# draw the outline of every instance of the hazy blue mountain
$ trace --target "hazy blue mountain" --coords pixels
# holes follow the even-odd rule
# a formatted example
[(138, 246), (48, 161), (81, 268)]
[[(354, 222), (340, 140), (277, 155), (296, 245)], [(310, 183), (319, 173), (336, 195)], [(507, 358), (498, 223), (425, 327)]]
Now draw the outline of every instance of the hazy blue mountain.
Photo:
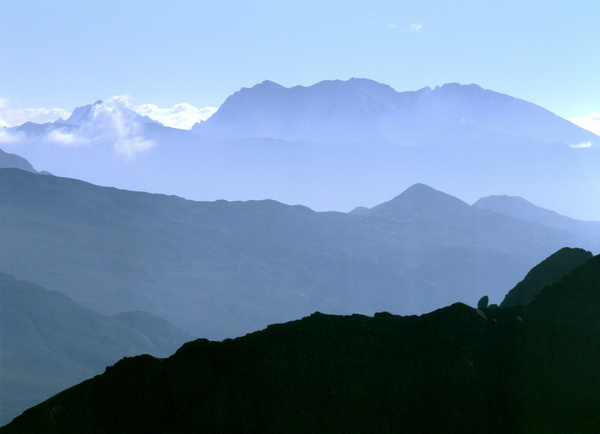
[(65, 120), (59, 119), (56, 123), (69, 125), (78, 126), (90, 121), (93, 115), (93, 107), (100, 105), (104, 102), (99, 100), (92, 104), (75, 108), (69, 118)]
[(192, 132), (165, 127), (140, 116), (115, 102), (93, 104), (76, 109), (70, 119), (39, 125), (28, 123), (10, 130), (21, 141), (4, 150), (24, 156), (34, 165), (58, 175), (125, 189), (177, 195), (192, 200), (249, 200), (272, 199), (289, 204), (302, 204), (320, 211), (348, 211), (360, 205), (370, 207), (389, 199), (408, 187), (419, 182), (439, 188), (470, 203), (491, 193), (524, 197), (545, 208), (581, 219), (600, 220), (600, 153), (598, 137), (533, 104), (472, 85), (449, 84), (433, 89), (426, 88), (412, 92), (398, 92), (386, 85), (363, 79), (325, 81), (309, 87), (298, 86), (288, 89), (269, 81), (233, 94), (209, 120), (196, 126)]
[(324, 81), (308, 87), (300, 86), (286, 88), (270, 81), (266, 81), (251, 88), (244, 88), (228, 98), (211, 118), (194, 126), (192, 131), (198, 134), (218, 138), (242, 138), (259, 137), (292, 141), (312, 141), (322, 143), (346, 143), (380, 140), (400, 144), (412, 144), (440, 134), (449, 135), (458, 126), (465, 124), (500, 135), (518, 136), (548, 142), (571, 144), (586, 142), (600, 143), (599, 137), (531, 103), (473, 85), (446, 84), (435, 89), (425, 88), (412, 92), (397, 92), (389, 86), (365, 79), (351, 79), (347, 81)]
[(475, 208), (486, 209), (507, 215), (513, 217), (538, 223), (551, 227), (579, 234), (583, 237), (600, 241), (600, 222), (575, 220), (557, 213), (537, 206), (520, 197), (501, 195), (497, 196), (490, 196), (482, 198), (473, 204)]
[(600, 256), (596, 256), (546, 289), (530, 304), (511, 308), (475, 309), (459, 303), (418, 317), (404, 317), (388, 314), (336, 316), (317, 313), (296, 321), (275, 325), (237, 339), (216, 342), (200, 339), (183, 345), (171, 358), (159, 359), (145, 355), (121, 360), (102, 374), (61, 393), (31, 409), (0, 431), (4, 433), (38, 432), (59, 433), (118, 432), (122, 433), (203, 432), (380, 432), (516, 433), (563, 432), (595, 433), (600, 430), (600, 374), (598, 337), (600, 333)]
[(0, 149), (0, 168), (15, 168), (23, 170), (34, 173), (38, 173), (30, 163), (24, 158), (14, 154), (7, 153)]
[[(79, 127), (94, 120), (95, 112), (95, 108), (104, 104), (103, 100), (98, 100), (93, 104), (77, 107), (73, 112), (69, 118), (65, 120), (60, 119), (55, 123), (59, 125), (65, 124)], [(140, 115), (132, 110), (120, 106), (119, 109), (129, 122), (148, 123), (157, 125), (161, 125), (159, 122), (155, 121), (148, 117)]]
[[(362, 209), (353, 212), (365, 215), (380, 216), (392, 218), (422, 218), (425, 216), (436, 219), (446, 220), (449, 218), (454, 219), (466, 217), (468, 214), (475, 215), (471, 207), (466, 203), (452, 196), (434, 189), (426, 185), (420, 183), (412, 186), (396, 197), (391, 200), (378, 205), (367, 211)], [(443, 213), (437, 214), (442, 209)]]
[[(75, 108), (71, 115), (66, 120), (60, 119), (54, 122), (48, 122), (43, 124), (39, 124), (28, 122), (20, 126), (12, 128), (15, 131), (21, 131), (28, 134), (39, 135), (50, 132), (55, 129), (62, 129), (75, 130), (90, 123), (94, 122), (97, 110), (101, 109), (104, 103), (101, 99), (94, 103)], [(124, 117), (125, 124), (130, 123), (139, 123), (144, 124), (148, 123), (162, 126), (161, 124), (146, 116), (140, 115), (133, 111), (122, 106), (118, 106), (119, 115)], [(125, 129), (129, 126), (124, 125)]]
[(1, 169), (0, 173), (1, 265), (6, 272), (63, 292), (85, 306), (107, 314), (140, 310), (155, 313), (197, 336), (216, 338), (236, 336), (272, 323), (297, 318), (317, 310), (329, 313), (371, 313), (385, 309), (400, 314), (422, 313), (460, 300), (472, 305), (484, 294), (496, 303), (532, 266), (563, 246), (588, 246), (591, 241), (560, 230), (473, 207), (423, 185), (414, 186), (392, 201), (395, 213), (385, 214), (377, 207), (364, 215), (330, 212), (315, 212), (303, 206), (289, 206), (273, 201), (225, 202), (194, 202), (175, 197), (104, 188), (71, 179), (39, 176), (14, 169)]
[(78, 304), (60, 292), (49, 291), (37, 285), (19, 280), (0, 272), (0, 387), (2, 391), (0, 403), (0, 424), (6, 423), (25, 409), (45, 399), (63, 389), (101, 372), (107, 366), (126, 356), (147, 353), (160, 357), (168, 356), (190, 337), (166, 321), (149, 313), (123, 313), (114, 317), (103, 316)]
[(585, 264), (593, 257), (592, 253), (582, 249), (574, 248), (563, 248), (546, 259), (530, 270), (523, 280), (510, 290), (500, 305), (502, 307), (509, 307), (531, 302), (545, 287), (553, 284), (577, 268)]

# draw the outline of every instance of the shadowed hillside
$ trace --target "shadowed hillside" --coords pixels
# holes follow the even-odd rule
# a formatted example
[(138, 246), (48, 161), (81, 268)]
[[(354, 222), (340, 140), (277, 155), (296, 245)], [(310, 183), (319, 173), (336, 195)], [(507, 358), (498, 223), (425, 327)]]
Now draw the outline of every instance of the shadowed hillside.
[(578, 249), (564, 248), (549, 257), (530, 271), (523, 280), (510, 290), (500, 305), (502, 307), (509, 307), (531, 302), (542, 290), (546, 286), (551, 285), (576, 268), (584, 264), (591, 259), (593, 255), (589, 252), (582, 249)]
[(6, 423), (29, 407), (36, 404), (63, 389), (101, 372), (106, 366), (114, 363), (122, 357), (145, 353), (163, 357), (170, 355), (190, 337), (163, 319), (146, 312), (126, 312), (111, 318), (84, 308), (63, 294), (45, 289), (37, 285), (18, 280), (11, 276), (0, 273), (0, 424)]
[(147, 433), (222, 432), (351, 432), (560, 433), (564, 432), (595, 433), (600, 430), (600, 344), (600, 255), (545, 289), (529, 306), (477, 310), (459, 303), (422, 316), (401, 317), (382, 312), (372, 317), (357, 315), (343, 317), (317, 313), (298, 321), (270, 326), (265, 330), (224, 342), (201, 340), (188, 343), (167, 360), (144, 356), (124, 359), (101, 375), (59, 394), (22, 415), (0, 432), (92, 433), (97, 432)]

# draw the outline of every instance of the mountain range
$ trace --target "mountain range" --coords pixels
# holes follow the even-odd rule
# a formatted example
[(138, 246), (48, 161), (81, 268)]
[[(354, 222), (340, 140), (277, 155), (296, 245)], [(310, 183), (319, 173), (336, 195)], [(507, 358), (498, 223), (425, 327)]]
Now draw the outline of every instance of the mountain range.
[[(600, 366), (597, 362), (600, 355), (600, 255), (568, 271), (553, 284), (543, 287), (533, 300), (510, 308), (484, 307), (477, 309), (458, 303), (421, 316), (402, 317), (383, 312), (372, 317), (360, 315), (338, 316), (316, 313), (296, 321), (275, 325), (237, 339), (216, 342), (200, 339), (183, 345), (174, 355), (164, 360), (145, 355), (124, 359), (98, 376), (63, 392), (24, 413), (0, 431), (4, 433), (40, 432), (57, 433), (119, 432), (123, 433), (228, 432), (379, 432), (516, 433), (563, 432), (596, 433), (600, 428)], [(573, 253), (565, 250), (556, 253), (553, 261)]]
[(464, 201), (418, 183), (388, 202), (358, 213), (316, 212), (301, 206), (291, 206), (273, 201), (225, 202), (194, 202), (175, 197), (104, 188), (71, 179), (33, 174), (15, 169), (0, 169), (0, 217), (2, 221), (0, 261), (3, 272), (65, 294), (84, 306), (104, 314), (142, 310), (161, 316), (192, 335), (219, 339), (236, 336), (278, 322), (301, 317), (317, 310), (337, 314), (360, 313), (371, 314), (385, 309), (400, 314), (419, 314), (459, 301), (472, 305), (481, 297), (484, 284), (492, 303), (499, 303), (507, 287), (512, 287), (527, 270), (560, 247), (575, 246), (598, 252), (599, 239), (467, 205)]
[(388, 86), (371, 80), (354, 78), (347, 81), (324, 81), (308, 87), (296, 86), (289, 89), (268, 80), (251, 88), (244, 88), (230, 96), (212, 117), (192, 127), (194, 133), (218, 138), (239, 139), (251, 137), (277, 139), (287, 141), (307, 141), (328, 144), (380, 141), (403, 145), (413, 145), (439, 135), (452, 136), (456, 126), (472, 131), (483, 137), (494, 134), (529, 138), (545, 142), (573, 144), (590, 141), (596, 145), (600, 144), (598, 136), (573, 124), (534, 104), (473, 85), (447, 84), (432, 89), (428, 87), (413, 92), (398, 92)]
[[(130, 418), (102, 405), (106, 389), (117, 396), (113, 384), (136, 386), (119, 402), (148, 396), (148, 409), (131, 408), (144, 423), (180, 431), (197, 429), (196, 413), (209, 429), (229, 429), (225, 420), (240, 421), (258, 430), (269, 425), (262, 417), (274, 404), (230, 390), (229, 384), (266, 387), (276, 397), (281, 385), (261, 379), (261, 372), (275, 372), (289, 384), (285, 365), (316, 379), (316, 395), (329, 396), (322, 383), (351, 400), (340, 405), (344, 413), (371, 414), (357, 403), (367, 400), (380, 409), (393, 400), (398, 416), (371, 423), (377, 432), (406, 422), (410, 433), (428, 418), (403, 398), (373, 397), (364, 392), (386, 384), (399, 386), (399, 396), (421, 396), (424, 403), (441, 390), (469, 390), (480, 402), (458, 400), (448, 407), (436, 400), (441, 418), (458, 427), (496, 427), (539, 426), (562, 433), (559, 406), (566, 407), (566, 420), (581, 431), (595, 425), (592, 406), (580, 413), (584, 424), (570, 420), (575, 411), (555, 395), (574, 397), (575, 386), (595, 400), (583, 383), (595, 380), (593, 366), (588, 375), (555, 381), (552, 376), (567, 369), (591, 368), (584, 349), (596, 344), (570, 329), (597, 327), (589, 318), (595, 304), (593, 254), (600, 252), (600, 222), (576, 220), (562, 214), (600, 218), (600, 160), (597, 137), (531, 103), (469, 85), (452, 84), (403, 93), (370, 80), (354, 79), (288, 89), (268, 81), (233, 94), (212, 118), (187, 131), (168, 128), (134, 112), (116, 99), (80, 107), (68, 118), (42, 125), (30, 123), (1, 131), (2, 146), (18, 155), (0, 151), (0, 273), (2, 305), (0, 353), (2, 397), (0, 423), (56, 391), (96, 374), (122, 356), (146, 353), (154, 355), (125, 360), (96, 379), (74, 406), (59, 404), (38, 414), (34, 423), (68, 418), (82, 429), (88, 419), (88, 397), (111, 424)], [(181, 348), (179, 355), (194, 347), (215, 363), (203, 364), (208, 376), (197, 376), (186, 357), (163, 359), (191, 335), (225, 342), (196, 341)], [(312, 327), (324, 330), (314, 341), (324, 358), (296, 366), (286, 355), (313, 344)], [(345, 360), (354, 360), (346, 378), (329, 383), (321, 378), (322, 366), (348, 368)], [(577, 267), (587, 270), (567, 283), (577, 302), (552, 289)], [(305, 426), (313, 431), (327, 424), (330, 403), (321, 402), (324, 416)], [(187, 396), (206, 393), (206, 408), (190, 410)], [(582, 323), (574, 324), (565, 312), (577, 316), (583, 291), (591, 302), (582, 311)], [(286, 333), (273, 337), (278, 327), (303, 330), (310, 343)], [(403, 342), (415, 359), (389, 351), (391, 342)], [(399, 379), (382, 368), (397, 365), (414, 380)], [(242, 334), (309, 315), (305, 319), (240, 338)], [(315, 412), (284, 395), (282, 405)], [(258, 419), (248, 418), (249, 408), (234, 403), (255, 402)], [(427, 372), (441, 372), (434, 386), (425, 377)], [(540, 353), (551, 362), (535, 372)], [(360, 346), (336, 346), (348, 336)], [(362, 324), (374, 324), (364, 341)], [(547, 398), (537, 391), (555, 387)], [(523, 424), (505, 422), (516, 418), (529, 419)], [(166, 368), (173, 362), (181, 376)], [(164, 407), (164, 400), (182, 403)], [(414, 425), (404, 417), (414, 413)], [(320, 402), (309, 394), (306, 402)], [(464, 406), (476, 408), (474, 417)]]
[(599, 137), (534, 104), (473, 85), (450, 84), (411, 92), (398, 92), (388, 86), (364, 78), (344, 81), (324, 81), (311, 86), (286, 88), (269, 81), (238, 91), (225, 101), (214, 115), (189, 131), (168, 128), (135, 113), (118, 101), (99, 102), (76, 109), (69, 119), (43, 125), (28, 124), (5, 131), (15, 139), (2, 144), (3, 150), (26, 157), (34, 166), (59, 175), (124, 189), (176, 195), (194, 200), (250, 200), (271, 199), (290, 204), (302, 204), (320, 211), (348, 211), (360, 205), (371, 207), (386, 200), (412, 185), (421, 182), (472, 202), (484, 196), (504, 194), (523, 197), (547, 209), (584, 220), (600, 220), (600, 166)]
[(117, 315), (104, 316), (83, 307), (60, 292), (47, 290), (37, 285), (18, 280), (11, 276), (0, 273), (0, 391), (0, 425), (8, 422), (27, 408), (44, 400), (61, 390), (99, 373), (106, 367), (123, 357), (146, 353), (159, 357), (169, 356), (190, 337), (166, 321), (147, 312), (123, 312)]

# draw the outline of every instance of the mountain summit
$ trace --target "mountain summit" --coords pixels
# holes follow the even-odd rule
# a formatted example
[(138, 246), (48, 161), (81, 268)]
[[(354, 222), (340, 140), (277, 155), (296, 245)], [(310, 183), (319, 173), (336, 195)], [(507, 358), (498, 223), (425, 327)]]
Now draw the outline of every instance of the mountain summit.
[(402, 193), (391, 200), (383, 203), (374, 207), (367, 212), (361, 212), (364, 214), (383, 216), (408, 217), (421, 217), (426, 216), (430, 218), (433, 216), (443, 214), (447, 218), (449, 214), (456, 215), (463, 215), (472, 211), (472, 209), (468, 204), (457, 198), (437, 190), (427, 185), (421, 183), (417, 183), (407, 189)]
[(375, 140), (407, 145), (450, 131), (462, 124), (470, 125), (479, 132), (482, 127), (494, 133), (552, 142), (574, 144), (589, 141), (600, 143), (599, 137), (534, 104), (510, 96), (484, 89), (477, 85), (446, 84), (432, 89), (428, 87), (412, 92), (398, 92), (389, 86), (371, 80), (354, 78), (346, 81), (335, 80), (323, 81), (311, 86), (298, 86), (287, 88), (270, 81), (265, 81), (251, 88), (244, 88), (229, 97), (211, 118), (194, 126), (192, 131), (200, 135), (218, 138), (267, 138), (291, 141), (310, 141), (322, 143), (348, 143)]
[(99, 100), (93, 104), (77, 107), (73, 112), (69, 118), (61, 122), (60, 120), (56, 123), (63, 123), (68, 125), (79, 126), (86, 122), (88, 122), (92, 119), (94, 107), (103, 105), (103, 101)]

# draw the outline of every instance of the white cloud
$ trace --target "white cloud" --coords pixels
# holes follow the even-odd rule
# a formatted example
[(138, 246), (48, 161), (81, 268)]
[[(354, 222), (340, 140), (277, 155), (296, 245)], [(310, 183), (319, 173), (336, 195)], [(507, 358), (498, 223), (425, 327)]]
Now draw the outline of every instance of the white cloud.
[(79, 147), (105, 144), (109, 144), (117, 154), (129, 160), (133, 160), (137, 154), (147, 151), (155, 145), (154, 141), (144, 137), (142, 127), (137, 114), (128, 108), (131, 104), (129, 95), (118, 95), (105, 102), (92, 105), (89, 118), (84, 118), (78, 127), (55, 129), (49, 132), (44, 138), (46, 142), (65, 147)]
[(587, 142), (581, 142), (583, 143), (569, 145), (569, 147), (574, 148), (590, 148), (592, 147), (592, 143), (589, 141)]
[(207, 119), (217, 111), (217, 107), (207, 107), (199, 108), (187, 103), (179, 103), (171, 107), (165, 108), (160, 107), (154, 104), (145, 104), (132, 107), (133, 110), (139, 114), (146, 116), (161, 123), (166, 126), (182, 129), (190, 129), (194, 124)]
[(128, 136), (118, 138), (114, 143), (115, 151), (130, 160), (133, 160), (137, 154), (143, 152), (147, 151), (152, 148), (156, 144), (151, 140), (145, 139), (141, 136)]
[(6, 145), (11, 144), (15, 144), (20, 142), (24, 139), (24, 135), (22, 133), (9, 131), (3, 128), (0, 128), (0, 144)]
[(130, 97), (126, 94), (113, 97), (106, 102), (92, 106), (91, 118), (82, 124), (77, 131), (77, 135), (92, 142), (110, 142), (117, 153), (129, 159), (134, 159), (138, 153), (147, 151), (155, 145), (154, 141), (147, 139), (143, 136), (142, 126), (137, 118), (137, 114), (129, 109), (130, 104)]
[(387, 29), (394, 30), (395, 30), (399, 28), (399, 26), (395, 24), (391, 24), (387, 26), (389, 28)]
[(592, 112), (586, 116), (578, 118), (572, 118), (568, 120), (582, 128), (583, 128), (592, 132), (595, 134), (600, 135), (600, 112)]
[[(54, 129), (43, 138), (46, 143), (64, 147), (80, 147), (103, 143), (110, 143), (116, 153), (130, 160), (140, 153), (150, 150), (156, 142), (144, 137), (143, 125), (144, 121), (139, 119), (138, 115), (145, 116), (167, 126), (183, 129), (190, 129), (194, 124), (207, 119), (218, 110), (214, 107), (199, 108), (187, 103), (182, 103), (166, 108), (151, 104), (133, 105), (129, 95), (117, 95), (102, 103), (93, 105), (89, 118), (84, 120), (78, 127)], [(29, 121), (39, 123), (55, 121), (60, 118), (67, 119), (71, 113), (61, 108), (40, 108), (10, 109), (8, 100), (0, 97), (0, 127), (19, 126)], [(0, 129), (0, 144), (17, 143), (23, 139), (23, 135), (3, 129)]]
[(9, 104), (8, 100), (4, 98), (0, 98), (0, 127), (9, 127), (21, 125), (27, 122), (43, 123), (55, 121), (60, 118), (66, 119), (71, 113), (61, 108), (47, 108), (43, 107), (39, 108), (34, 108), (14, 109), (8, 108)]
[(418, 32), (422, 30), (423, 26), (419, 23), (411, 23), (406, 29), (407, 31), (412, 32)]
[(87, 146), (91, 144), (91, 140), (75, 131), (69, 131), (66, 129), (58, 129), (50, 131), (46, 136), (45, 140), (51, 143), (66, 147), (78, 147)]

